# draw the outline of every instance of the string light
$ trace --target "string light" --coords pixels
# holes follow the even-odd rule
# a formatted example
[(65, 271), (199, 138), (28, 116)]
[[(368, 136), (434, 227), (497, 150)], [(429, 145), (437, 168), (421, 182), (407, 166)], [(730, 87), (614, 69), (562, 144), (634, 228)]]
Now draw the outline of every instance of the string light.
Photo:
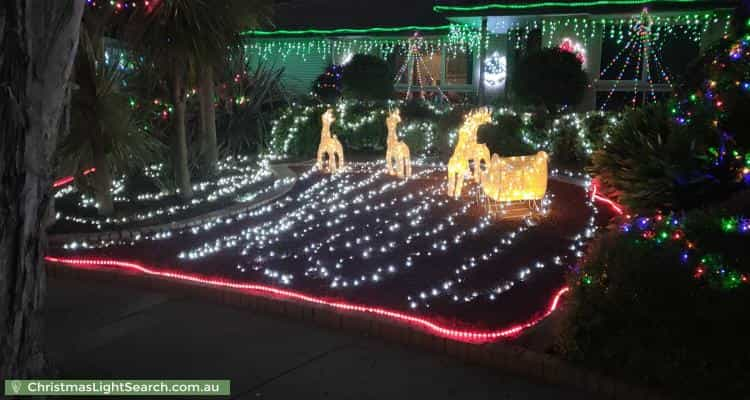
[(556, 291), (549, 305), (539, 316), (524, 323), (512, 325), (508, 327), (494, 330), (478, 329), (462, 329), (450, 328), (426, 318), (384, 308), (362, 305), (340, 301), (334, 301), (289, 290), (256, 284), (240, 282), (217, 278), (210, 278), (194, 274), (161, 270), (155, 268), (144, 266), (139, 263), (108, 259), (64, 258), (46, 256), (45, 261), (49, 263), (59, 264), (82, 268), (115, 268), (133, 271), (147, 275), (229, 289), (245, 290), (253, 294), (269, 297), (287, 299), (312, 304), (330, 307), (338, 311), (356, 312), (375, 315), (383, 318), (417, 327), (435, 335), (458, 341), (477, 344), (489, 342), (504, 338), (515, 337), (525, 330), (534, 326), (549, 316), (559, 307), (561, 297), (569, 291), (567, 286)]

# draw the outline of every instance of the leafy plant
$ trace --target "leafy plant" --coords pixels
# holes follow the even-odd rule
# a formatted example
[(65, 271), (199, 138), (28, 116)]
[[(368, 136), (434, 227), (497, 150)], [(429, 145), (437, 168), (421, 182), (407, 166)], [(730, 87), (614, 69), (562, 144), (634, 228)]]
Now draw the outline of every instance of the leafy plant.
[(716, 140), (713, 130), (704, 125), (695, 124), (688, 127), (679, 126), (673, 122), (664, 106), (657, 105), (630, 111), (624, 116), (622, 121), (611, 130), (610, 137), (611, 142), (605, 147), (594, 152), (591, 169), (606, 187), (614, 190), (613, 195), (634, 210), (671, 209), (681, 209), (693, 207), (704, 202), (716, 193), (712, 177), (706, 173), (708, 167), (707, 162), (702, 156)]
[(243, 153), (247, 154), (254, 153), (259, 147), (267, 145), (263, 141), (264, 131), (269, 122), (267, 118), (268, 112), (281, 105), (288, 105), (280, 85), (283, 68), (276, 69), (263, 63), (259, 63), (253, 67), (244, 62), (245, 58), (240, 54), (234, 57), (227, 74), (221, 80), (232, 84), (221, 85), (217, 92), (217, 119), (218, 143), (226, 155)]
[(523, 141), (521, 134), (523, 122), (518, 116), (512, 115), (499, 115), (494, 118), (494, 123), (481, 126), (478, 131), (478, 142), (487, 144), (491, 153), (495, 153), (503, 157), (535, 154), (535, 150), (528, 144)]
[(529, 54), (522, 59), (514, 80), (513, 90), (522, 102), (532, 105), (542, 104), (552, 113), (557, 113), (564, 106), (573, 107), (581, 102), (587, 82), (587, 77), (582, 68), (582, 64), (575, 54), (555, 48), (547, 48)]
[(348, 64), (344, 67), (342, 79), (343, 97), (366, 100), (384, 100), (389, 98), (393, 95), (394, 89), (393, 74), (387, 63), (382, 59), (372, 55), (364, 54), (356, 54)]
[(654, 241), (640, 240), (638, 235), (610, 233), (599, 238), (591, 245), (582, 267), (569, 273), (570, 294), (555, 349), (569, 360), (640, 385), (647, 385), (684, 398), (742, 398), (749, 388), (750, 374), (744, 366), (750, 362), (750, 353), (742, 350), (750, 320), (745, 308), (750, 298), (750, 291), (746, 285), (731, 291), (717, 290), (702, 284), (680, 260), (681, 249), (668, 241), (661, 245)]
[(312, 91), (315, 97), (324, 103), (331, 104), (335, 103), (338, 100), (342, 93), (342, 85), (341, 80), (343, 68), (339, 65), (332, 64), (325, 69), (324, 73), (318, 76), (313, 84)]
[[(164, 146), (150, 131), (148, 122), (142, 113), (134, 112), (130, 96), (119, 87), (125, 74), (115, 65), (108, 66), (102, 63), (95, 70), (94, 92), (75, 90), (72, 97), (71, 126), (70, 134), (64, 138), (57, 149), (58, 167), (61, 174), (77, 174), (98, 164), (100, 170), (104, 170), (101, 163), (97, 158), (100, 151), (108, 169), (107, 174), (128, 174), (162, 158), (166, 150)], [(111, 182), (105, 182), (107, 187), (88, 187), (96, 192), (109, 191)]]

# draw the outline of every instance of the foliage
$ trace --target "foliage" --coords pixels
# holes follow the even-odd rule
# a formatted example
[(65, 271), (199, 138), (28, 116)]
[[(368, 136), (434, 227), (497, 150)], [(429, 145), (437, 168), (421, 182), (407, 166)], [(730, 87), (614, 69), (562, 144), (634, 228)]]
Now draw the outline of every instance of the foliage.
[(423, 120), (435, 117), (434, 113), (431, 109), (429, 105), (426, 100), (415, 98), (406, 101), (401, 108), (401, 116), (404, 121)]
[(576, 58), (575, 54), (555, 48), (549, 48), (528, 54), (521, 62), (514, 80), (513, 90), (522, 102), (532, 105), (543, 104), (550, 112), (555, 113), (565, 106), (571, 107), (581, 103), (587, 82), (587, 76), (583, 70), (581, 61)]
[[(336, 120), (332, 127), (332, 133), (338, 137), (345, 149), (375, 153), (384, 151), (387, 133), (385, 123), (386, 115), (395, 108), (401, 109), (402, 122), (399, 126), (399, 136), (410, 146), (412, 158), (418, 155), (433, 154), (441, 144), (441, 137), (447, 138), (449, 130), (458, 126), (462, 120), (463, 111), (448, 111), (422, 104), (410, 104), (390, 101), (386, 102), (343, 100), (335, 107)], [(281, 110), (273, 122), (269, 141), (269, 150), (275, 154), (296, 157), (308, 157), (315, 154), (319, 142), (321, 125), (320, 120), (321, 114), (330, 106), (318, 104), (314, 105), (295, 104)], [(446, 118), (451, 119), (450, 123), (443, 123)], [(429, 135), (433, 137), (432, 142), (428, 142)]]
[(253, 67), (246, 62), (244, 57), (241, 53), (233, 57), (227, 70), (226, 76), (220, 77), (220, 81), (233, 83), (220, 85), (217, 91), (217, 120), (218, 142), (224, 153), (237, 154), (250, 154), (255, 152), (259, 145), (265, 145), (262, 141), (264, 129), (269, 122), (266, 118), (269, 111), (282, 104), (286, 104), (280, 84), (283, 69), (275, 69), (263, 63), (259, 63)]
[(342, 79), (343, 95), (348, 98), (367, 100), (384, 100), (389, 98), (393, 95), (394, 89), (393, 74), (387, 63), (382, 59), (372, 55), (364, 54), (356, 54), (348, 64), (344, 67)]
[(115, 173), (127, 173), (138, 169), (163, 157), (165, 149), (161, 142), (148, 130), (148, 123), (143, 119), (144, 113), (134, 112), (129, 96), (118, 87), (124, 76), (116, 67), (100, 64), (96, 71), (96, 99), (84, 99), (85, 94), (74, 90), (72, 98), (71, 131), (60, 143), (57, 154), (60, 174), (76, 174), (94, 165), (91, 130), (88, 125), (92, 111), (84, 105), (95, 103), (98, 111), (94, 117), (102, 129), (103, 139), (107, 160)]
[(481, 126), (478, 131), (478, 142), (487, 144), (491, 153), (504, 157), (511, 156), (528, 155), (536, 153), (534, 148), (523, 141), (522, 134), (523, 121), (517, 115), (499, 115), (494, 118), (493, 123)]
[[(746, 333), (750, 326), (750, 316), (745, 309), (750, 299), (750, 288), (746, 285), (730, 291), (716, 289), (702, 284), (680, 260), (681, 249), (669, 240), (661, 244), (656, 241), (641, 240), (639, 235), (610, 233), (592, 243), (582, 269), (570, 272), (569, 283), (572, 289), (557, 344), (557, 350), (567, 359), (639, 384), (645, 384), (689, 398), (741, 398), (750, 388), (750, 372), (744, 367), (750, 363), (750, 353), (743, 350)], [(695, 220), (687, 225), (703, 226)]]
[(688, 79), (679, 86), (677, 99), (672, 106), (673, 117), (677, 123), (687, 126), (693, 126), (707, 120), (714, 128), (717, 145), (708, 149), (708, 153), (703, 154), (712, 160), (712, 166), (708, 172), (725, 191), (739, 190), (746, 187), (750, 180), (750, 136), (747, 128), (750, 123), (750, 115), (747, 111), (750, 107), (750, 26), (748, 16), (750, 10), (746, 6), (737, 8), (731, 34), (725, 37), (694, 62), (690, 68)]
[(594, 152), (591, 169), (606, 187), (615, 190), (612, 194), (633, 210), (670, 209), (681, 209), (693, 207), (702, 203), (709, 197), (716, 194), (711, 177), (701, 172), (706, 166), (706, 160), (699, 155), (706, 154), (709, 147), (714, 144), (715, 136), (707, 126), (695, 124), (689, 127), (682, 127), (674, 123), (663, 106), (656, 105), (630, 111), (624, 115), (624, 119), (610, 131), (610, 143), (605, 147)]
[(324, 103), (331, 104), (335, 103), (338, 100), (342, 93), (342, 86), (341, 79), (343, 67), (333, 64), (326, 68), (323, 74), (319, 75), (316, 79), (313, 85), (312, 91), (315, 97)]

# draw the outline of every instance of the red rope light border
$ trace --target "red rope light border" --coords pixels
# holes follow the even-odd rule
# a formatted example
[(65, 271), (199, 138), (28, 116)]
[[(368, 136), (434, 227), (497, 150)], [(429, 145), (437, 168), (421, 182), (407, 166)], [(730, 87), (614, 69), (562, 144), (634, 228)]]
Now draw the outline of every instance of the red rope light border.
[(232, 281), (227, 279), (206, 277), (196, 274), (190, 274), (157, 269), (137, 263), (112, 259), (84, 258), (61, 258), (48, 256), (44, 259), (49, 263), (73, 267), (93, 269), (104, 268), (117, 268), (134, 271), (147, 275), (223, 288), (238, 289), (247, 291), (260, 296), (287, 299), (312, 304), (325, 306), (341, 311), (350, 311), (374, 315), (400, 323), (414, 326), (434, 335), (462, 342), (479, 344), (516, 336), (525, 330), (534, 326), (553, 313), (560, 305), (560, 298), (569, 291), (569, 287), (563, 287), (556, 292), (547, 308), (543, 314), (524, 323), (516, 324), (503, 329), (491, 330), (456, 329), (446, 327), (429, 319), (389, 309), (333, 300), (305, 294), (300, 292), (252, 283)]
[[(68, 177), (63, 177), (58, 179), (53, 182), (53, 188), (56, 188), (67, 185), (67, 184), (71, 183), (75, 180), (75, 176), (66, 176)], [(87, 175), (94, 172), (97, 169), (92, 167), (82, 172), (82, 175)]]

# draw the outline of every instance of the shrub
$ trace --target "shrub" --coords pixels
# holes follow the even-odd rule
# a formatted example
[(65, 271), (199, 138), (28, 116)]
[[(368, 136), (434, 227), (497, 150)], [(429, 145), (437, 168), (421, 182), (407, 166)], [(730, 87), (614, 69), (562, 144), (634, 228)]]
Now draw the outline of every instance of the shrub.
[(522, 60), (516, 72), (513, 88), (515, 93), (523, 103), (534, 105), (543, 104), (551, 113), (556, 113), (564, 106), (574, 106), (580, 103), (583, 98), (584, 90), (587, 84), (587, 77), (582, 68), (582, 64), (573, 53), (563, 51), (557, 48), (550, 48), (531, 53)]
[(701, 157), (716, 140), (715, 132), (703, 124), (694, 124), (688, 127), (679, 126), (672, 121), (664, 106), (656, 105), (627, 112), (622, 121), (610, 131), (610, 143), (605, 147), (594, 152), (591, 170), (595, 173), (605, 186), (615, 190), (614, 196), (634, 210), (666, 209), (683, 209), (693, 207), (702, 203), (716, 192), (711, 176), (704, 173), (707, 162)]
[(430, 108), (425, 100), (419, 99), (412, 99), (405, 102), (401, 109), (401, 116), (404, 121), (411, 120), (411, 121), (415, 120), (428, 119), (434, 117), (434, 112)]
[[(269, 145), (271, 152), (288, 156), (307, 158), (315, 155), (320, 138), (321, 122), (321, 116), (325, 109), (324, 107), (302, 108), (306, 106), (292, 106), (294, 107), (282, 109), (282, 115), (278, 117), (272, 124), (271, 134)], [(291, 138), (286, 146), (287, 138)]]
[(323, 103), (331, 104), (335, 103), (341, 95), (342, 89), (342, 85), (341, 81), (343, 68), (338, 65), (331, 65), (325, 69), (324, 73), (318, 76), (313, 85), (312, 91), (316, 98), (320, 99)]
[(585, 128), (581, 125), (577, 123), (577, 116), (572, 115), (561, 118), (555, 121), (549, 133), (552, 160), (557, 164), (563, 167), (579, 169), (586, 164), (589, 158), (584, 143), (586, 139), (585, 134)]
[(747, 285), (731, 290), (719, 290), (703, 284), (692, 276), (693, 271), (680, 261), (680, 248), (668, 241), (663, 245), (639, 239), (639, 235), (610, 233), (592, 243), (582, 269), (569, 275), (571, 291), (555, 348), (567, 359), (641, 385), (647, 385), (688, 398), (742, 398), (750, 387), (750, 353), (744, 350), (745, 336), (750, 324), (750, 315), (746, 312), (750, 291)]
[(394, 91), (393, 74), (388, 65), (385, 61), (373, 55), (361, 54), (356, 54), (348, 64), (343, 68), (342, 85), (343, 95), (348, 98), (352, 98), (366, 100), (382, 100), (390, 98)]
[(523, 141), (521, 134), (522, 134), (523, 121), (517, 116), (511, 115), (499, 115), (494, 118), (495, 123), (482, 126), (478, 132), (478, 142), (487, 144), (491, 152), (503, 157), (535, 154), (535, 149)]
[(608, 140), (609, 131), (613, 126), (612, 119), (617, 120), (613, 115), (602, 113), (594, 113), (586, 116), (584, 120), (586, 138), (591, 145), (593, 149), (601, 149)]

